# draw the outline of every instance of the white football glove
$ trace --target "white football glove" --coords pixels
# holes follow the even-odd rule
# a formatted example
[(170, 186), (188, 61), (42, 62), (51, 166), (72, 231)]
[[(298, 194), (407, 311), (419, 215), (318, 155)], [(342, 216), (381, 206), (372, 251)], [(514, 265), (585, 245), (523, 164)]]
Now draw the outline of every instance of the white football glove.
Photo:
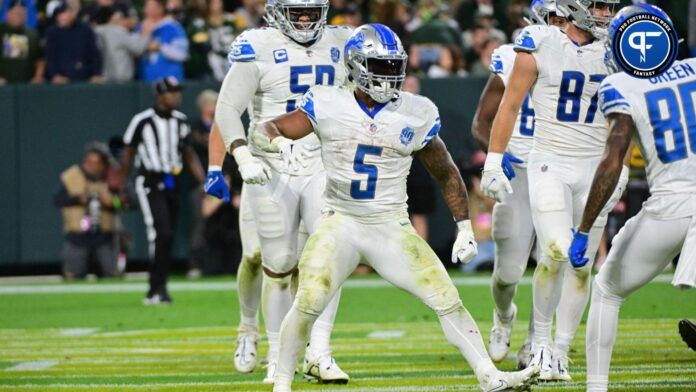
[(621, 172), (617, 185), (613, 193), (608, 201), (600, 213), (600, 216), (605, 216), (611, 213), (616, 205), (620, 201), (629, 180), (629, 168), (624, 165)]
[(293, 140), (283, 137), (278, 137), (273, 140), (271, 144), (276, 147), (285, 167), (289, 170), (294, 171), (298, 171), (301, 167), (305, 169), (308, 165), (306, 161), (312, 155), (311, 152), (317, 149), (315, 146), (310, 146), (303, 144), (297, 144), (293, 142)]
[(235, 148), (232, 153), (238, 166), (240, 174), (244, 182), (248, 184), (258, 184), (263, 185), (270, 181), (271, 177), (271, 171), (265, 166), (261, 160), (251, 155), (247, 146), (243, 145)]
[(497, 153), (488, 153), (484, 167), (481, 182), (481, 190), (484, 195), (501, 203), (503, 192), (511, 194), (513, 193), (512, 187), (502, 168), (503, 154)]
[(477, 244), (475, 240), (471, 222), (470, 220), (465, 220), (457, 222), (458, 232), (453, 248), (451, 261), (454, 263), (460, 262), (464, 264), (469, 263), (477, 254)]

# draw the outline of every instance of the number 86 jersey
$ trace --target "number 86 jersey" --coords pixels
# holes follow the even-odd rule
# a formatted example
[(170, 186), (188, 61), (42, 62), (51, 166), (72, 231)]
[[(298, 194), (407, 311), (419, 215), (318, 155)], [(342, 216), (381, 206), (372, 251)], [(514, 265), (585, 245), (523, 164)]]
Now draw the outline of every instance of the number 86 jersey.
[(600, 84), (608, 73), (604, 60), (605, 53), (604, 41), (597, 40), (581, 46), (572, 41), (565, 33), (555, 26), (532, 25), (525, 28), (515, 40), (515, 51), (531, 53), (535, 57), (538, 74), (536, 82), (532, 87), (531, 96), (535, 114), (534, 144), (532, 150), (573, 157), (599, 157), (603, 152), (608, 134), (603, 114), (598, 110), (597, 93)]
[(307, 114), (321, 143), (321, 152), (327, 178), (327, 182), (324, 196), (328, 207), (364, 223), (379, 223), (407, 216), (407, 204), (406, 181), (412, 162), (412, 154), (426, 146), (440, 131), (440, 120), (437, 108), (428, 98), (402, 91), (398, 98), (370, 110), (355, 98), (353, 88), (345, 87), (318, 86), (311, 87), (298, 108)]

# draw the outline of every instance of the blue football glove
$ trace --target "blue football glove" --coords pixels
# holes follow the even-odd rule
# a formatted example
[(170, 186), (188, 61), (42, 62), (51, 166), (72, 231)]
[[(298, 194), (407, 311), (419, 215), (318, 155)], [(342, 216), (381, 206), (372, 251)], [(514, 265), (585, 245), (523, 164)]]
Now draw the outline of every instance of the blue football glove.
[(503, 158), (501, 166), (505, 175), (509, 180), (513, 179), (516, 175), (514, 168), (513, 163), (523, 163), (523, 160), (505, 151)]
[(589, 258), (584, 256), (587, 249), (589, 236), (588, 233), (584, 233), (571, 228), (573, 235), (573, 239), (571, 244), (568, 250), (568, 256), (571, 264), (575, 269), (579, 269), (585, 266), (589, 262)]
[(230, 201), (230, 192), (222, 174), (221, 170), (217, 169), (218, 170), (212, 169), (208, 173), (204, 187), (204, 189), (207, 194), (223, 200), (227, 203), (231, 202)]

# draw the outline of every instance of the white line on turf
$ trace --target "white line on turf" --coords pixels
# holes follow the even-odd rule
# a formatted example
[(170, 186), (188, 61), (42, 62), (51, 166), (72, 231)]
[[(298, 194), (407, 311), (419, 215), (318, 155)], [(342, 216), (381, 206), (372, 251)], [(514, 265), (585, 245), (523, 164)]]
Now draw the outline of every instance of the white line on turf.
[[(58, 284), (48, 285), (0, 285), (0, 294), (31, 294), (54, 293), (104, 293), (127, 292), (146, 292), (147, 284), (143, 282), (138, 283), (96, 284), (68, 284), (62, 285)], [(193, 291), (197, 292), (204, 291), (231, 291), (236, 290), (236, 282), (173, 282), (168, 285), (170, 291), (176, 292)], [(344, 283), (343, 288), (374, 288), (393, 287), (389, 283), (381, 279), (350, 279)], [(472, 277), (454, 277), (453, 282), (458, 286), (487, 286), (491, 283), (489, 277), (474, 276)], [(672, 281), (672, 275), (660, 275), (652, 281), (658, 283), (667, 283)], [(526, 285), (531, 285), (531, 277), (523, 277), (519, 284)]]
[(88, 336), (93, 334), (99, 330), (99, 328), (69, 328), (65, 329), (61, 329), (59, 333), (59, 334), (63, 336), (74, 337)]
[(405, 331), (401, 330), (379, 330), (368, 333), (367, 337), (371, 339), (393, 339), (400, 338), (405, 336)]
[(48, 369), (54, 366), (60, 362), (56, 360), (39, 360), (37, 361), (32, 361), (22, 362), (18, 364), (11, 367), (5, 369), (5, 371), (40, 371)]

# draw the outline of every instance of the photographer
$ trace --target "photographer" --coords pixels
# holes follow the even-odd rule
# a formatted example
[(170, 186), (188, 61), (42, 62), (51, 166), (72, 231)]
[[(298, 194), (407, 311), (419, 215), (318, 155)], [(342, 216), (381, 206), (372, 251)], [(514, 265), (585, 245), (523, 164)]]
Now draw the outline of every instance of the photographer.
[(65, 239), (63, 254), (63, 275), (65, 279), (83, 279), (87, 274), (90, 255), (98, 261), (100, 277), (111, 277), (117, 274), (114, 244), (115, 220), (114, 214), (120, 207), (120, 199), (109, 190), (106, 178), (111, 158), (107, 147), (99, 143), (91, 143), (87, 147), (81, 164), (71, 166), (61, 174), (61, 187), (54, 197), (54, 204), (61, 209)]

